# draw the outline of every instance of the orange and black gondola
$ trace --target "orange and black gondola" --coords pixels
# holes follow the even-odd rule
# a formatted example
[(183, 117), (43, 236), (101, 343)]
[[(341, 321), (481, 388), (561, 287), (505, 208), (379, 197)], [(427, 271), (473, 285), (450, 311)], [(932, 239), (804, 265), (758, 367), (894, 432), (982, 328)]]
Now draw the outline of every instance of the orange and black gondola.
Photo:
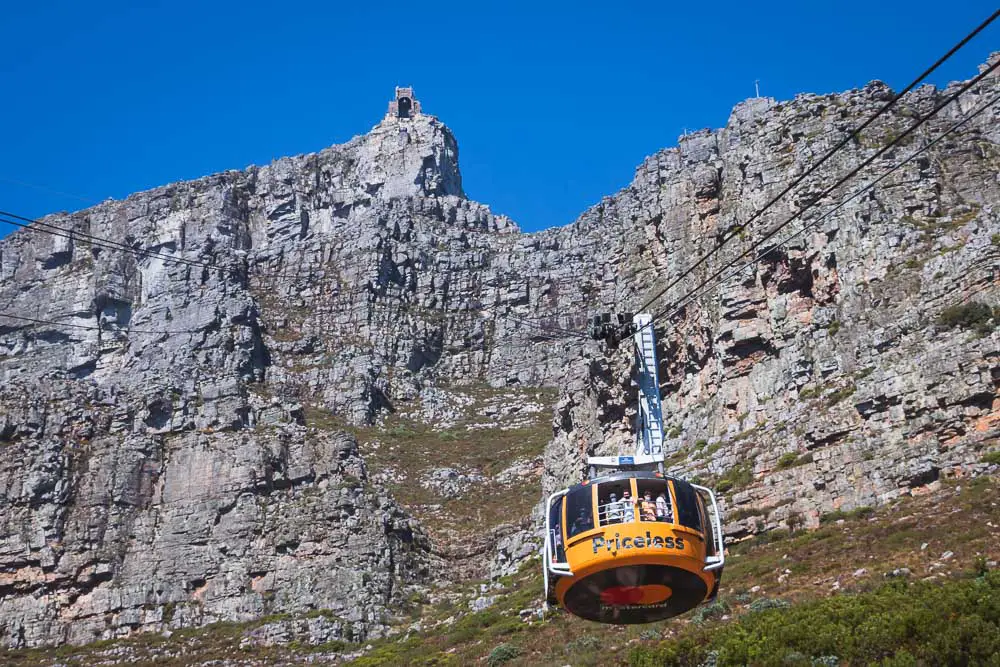
[(647, 623), (676, 616), (716, 597), (724, 563), (720, 518), (714, 495), (709, 489), (656, 472), (632, 471), (606, 475), (578, 484), (550, 496), (546, 525), (546, 582), (548, 599), (575, 615), (598, 622), (621, 624)]

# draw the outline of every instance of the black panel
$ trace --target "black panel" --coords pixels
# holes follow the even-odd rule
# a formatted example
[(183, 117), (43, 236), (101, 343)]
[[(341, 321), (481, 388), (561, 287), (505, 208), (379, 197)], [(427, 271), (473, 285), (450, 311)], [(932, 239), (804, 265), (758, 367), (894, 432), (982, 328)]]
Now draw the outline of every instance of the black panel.
[(698, 498), (695, 490), (689, 483), (679, 480), (674, 480), (674, 486), (677, 504), (675, 510), (678, 522), (682, 525), (696, 530), (701, 531), (702, 527), (701, 517), (698, 506)]
[(561, 520), (563, 502), (563, 498), (557, 498), (553, 503), (549, 509), (550, 539), (552, 548), (553, 558), (554, 562), (565, 562), (566, 559), (563, 542)]
[(589, 484), (572, 488), (566, 496), (567, 509), (566, 518), (568, 524), (567, 529), (567, 540), (594, 527), (594, 523), (592, 503), (592, 488)]
[[(614, 568), (602, 571), (584, 578), (572, 585), (564, 597), (564, 607), (573, 614), (597, 622), (617, 624), (635, 624), (652, 622), (669, 618), (688, 611), (704, 601), (708, 592), (706, 584), (699, 576), (677, 567), (662, 565), (637, 565)], [(669, 587), (673, 593), (665, 600), (651, 604), (637, 604), (626, 602), (622, 604), (609, 604), (607, 598), (627, 598), (629, 590), (652, 585), (661, 585)]]

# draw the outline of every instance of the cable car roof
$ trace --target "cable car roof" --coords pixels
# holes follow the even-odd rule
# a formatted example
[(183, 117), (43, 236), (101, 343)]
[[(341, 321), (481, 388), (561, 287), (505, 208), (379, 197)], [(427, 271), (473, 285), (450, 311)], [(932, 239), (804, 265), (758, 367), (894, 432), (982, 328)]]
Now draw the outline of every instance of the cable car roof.
[(603, 475), (568, 487), (568, 491), (597, 484), (618, 481), (623, 481), (631, 479), (643, 479), (669, 481), (690, 485), (690, 483), (680, 478), (671, 475), (667, 475), (649, 471), (640, 471), (624, 471)]

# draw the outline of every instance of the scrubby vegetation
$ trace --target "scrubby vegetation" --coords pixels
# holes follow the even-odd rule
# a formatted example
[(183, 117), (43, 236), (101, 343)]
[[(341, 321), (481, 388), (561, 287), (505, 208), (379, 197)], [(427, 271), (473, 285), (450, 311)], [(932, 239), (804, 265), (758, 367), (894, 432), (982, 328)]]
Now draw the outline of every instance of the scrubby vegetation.
[(745, 462), (732, 468), (715, 484), (715, 488), (718, 492), (723, 493), (730, 491), (737, 490), (749, 484), (753, 479), (753, 464), (749, 462)]
[(813, 462), (813, 457), (812, 453), (807, 453), (800, 455), (794, 452), (788, 452), (779, 457), (776, 466), (778, 470), (791, 468)]
[(501, 644), (492, 650), (489, 655), (487, 661), (488, 667), (497, 667), (510, 661), (519, 656), (521, 652), (517, 647), (509, 644)]
[[(901, 499), (887, 506), (829, 513), (817, 530), (774, 529), (731, 545), (719, 600), (676, 619), (644, 626), (596, 625), (557, 611), (539, 612), (541, 579), (537, 560), (527, 561), (518, 573), (492, 582), (470, 582), (461, 590), (435, 590), (408, 598), (413, 607), (398, 619), (399, 635), (361, 643), (243, 647), (246, 636), (267, 619), (244, 625), (224, 624), (175, 632), (170, 638), (152, 634), (82, 647), (0, 653), (0, 663), (21, 667), (98, 665), (110, 659), (169, 666), (212, 664), (346, 664), (368, 667), (407, 665), (497, 665), (519, 667), (547, 664), (593, 667), (599, 665), (985, 665), (996, 664), (1000, 627), (1000, 540), (1000, 488), (995, 477), (944, 481), (936, 494)], [(469, 612), (468, 600), (481, 595), (486, 588), (497, 602), (483, 611)], [(759, 509), (766, 514), (777, 506)]]
[(973, 301), (968, 303), (947, 307), (940, 313), (937, 319), (938, 325), (949, 329), (960, 328), (974, 331), (981, 335), (987, 335), (997, 328), (1000, 318), (1000, 308), (990, 306), (980, 302)]
[(474, 502), (463, 495), (443, 496), (436, 490), (421, 483), (436, 469), (453, 468), (461, 472), (493, 477), (515, 463), (525, 463), (541, 455), (552, 434), (551, 405), (555, 398), (551, 389), (524, 389), (518, 398), (526, 402), (537, 402), (546, 406), (517, 425), (506, 428), (483, 428), (483, 424), (492, 424), (498, 417), (486, 415), (485, 410), (500, 396), (511, 395), (510, 389), (500, 392), (487, 386), (452, 387), (455, 394), (471, 401), (462, 409), (463, 416), (447, 429), (432, 428), (416, 419), (396, 414), (377, 427), (351, 429), (358, 439), (360, 449), (374, 475), (381, 476), (396, 500), (417, 517), (432, 536), (448, 542), (471, 536), (482, 536), (497, 525), (527, 516), (538, 499), (538, 475), (513, 476), (507, 484), (481, 483), (467, 490)]
[(761, 604), (731, 624), (692, 631), (681, 638), (650, 647), (636, 647), (629, 653), (628, 664), (638, 667), (669, 665), (700, 665), (711, 659), (715, 665), (812, 665), (816, 664), (883, 665), (1000, 665), (1000, 572), (994, 571), (977, 578), (945, 583), (894, 581), (869, 592), (853, 595), (841, 595), (784, 608)]

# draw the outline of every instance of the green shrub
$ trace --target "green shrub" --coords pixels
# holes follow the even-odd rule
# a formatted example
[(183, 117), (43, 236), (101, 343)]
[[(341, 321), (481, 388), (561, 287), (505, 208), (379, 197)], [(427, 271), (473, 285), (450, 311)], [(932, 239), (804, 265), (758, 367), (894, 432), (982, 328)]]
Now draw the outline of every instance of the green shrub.
[(395, 438), (411, 438), (418, 435), (417, 431), (411, 428), (404, 426), (397, 426), (390, 428), (386, 431), (386, 435)]
[(719, 652), (718, 665), (767, 663), (780, 664), (793, 653), (816, 658), (836, 655), (845, 664), (870, 664), (896, 658), (898, 665), (901, 652), (906, 651), (912, 656), (912, 664), (942, 665), (991, 664), (1000, 649), (1000, 577), (992, 573), (978, 580), (967, 580), (939, 586), (924, 582), (908, 585), (904, 582), (889, 584), (872, 592), (853, 596), (837, 596), (787, 609), (772, 609), (745, 616), (737, 623), (724, 627), (710, 645)]
[(701, 606), (692, 613), (691, 620), (694, 622), (703, 622), (707, 620), (716, 620), (720, 619), (731, 611), (730, 606), (724, 600), (717, 600), (707, 605)]
[(353, 646), (344, 640), (331, 640), (331, 641), (311, 646), (306, 649), (311, 652), (343, 652)]
[(469, 640), (482, 634), (484, 628), (487, 628), (500, 622), (503, 619), (499, 613), (493, 610), (464, 615), (449, 628), (448, 637), (450, 643), (454, 644)]
[(988, 334), (996, 328), (1000, 313), (995, 309), (984, 303), (974, 301), (966, 304), (954, 305), (944, 309), (937, 318), (937, 323), (941, 326), (949, 329), (960, 328), (974, 331), (979, 334), (984, 335)]
[(487, 659), (487, 665), (490, 667), (496, 667), (512, 660), (520, 656), (521, 652), (517, 647), (510, 644), (501, 644), (493, 649), (490, 653)]
[(737, 490), (749, 484), (753, 481), (753, 464), (749, 462), (744, 462), (730, 469), (726, 473), (715, 485), (716, 490), (721, 493), (732, 490)]
[(798, 397), (801, 399), (806, 400), (817, 397), (822, 393), (823, 389), (822, 387), (807, 387), (800, 390)]
[(763, 532), (754, 537), (753, 543), (757, 546), (765, 545), (787, 539), (791, 534), (790, 530), (778, 528)]
[(784, 469), (792, 467), (798, 458), (798, 454), (794, 452), (789, 452), (784, 454), (778, 459), (777, 464), (777, 469)]
[(806, 453), (802, 455), (798, 455), (794, 452), (790, 452), (782, 455), (778, 460), (776, 467), (779, 470), (791, 468), (813, 462), (813, 457), (812, 453)]
[(854, 394), (856, 390), (856, 388), (852, 383), (851, 385), (844, 387), (833, 392), (826, 400), (827, 405), (831, 407)]
[(782, 600), (760, 599), (750, 605), (751, 612), (727, 624), (694, 627), (676, 640), (631, 649), (627, 663), (635, 667), (711, 664), (721, 667), (731, 665), (996, 665), (1000, 650), (1000, 571), (990, 571), (975, 579), (962, 579), (945, 583), (894, 581), (869, 592), (853, 595), (837, 595), (791, 606)]
[(994, 450), (983, 455), (981, 459), (981, 463), (992, 464), (1000, 464), (1000, 450)]
[(831, 336), (835, 335), (839, 330), (841, 326), (840, 322), (837, 320), (833, 320), (828, 326), (827, 330)]
[(791, 605), (787, 601), (775, 598), (759, 598), (751, 603), (748, 608), (751, 612), (759, 612), (774, 609), (782, 609), (787, 608)]
[(628, 666), (633, 667), (677, 667), (681, 665), (699, 664), (691, 659), (698, 651), (698, 647), (689, 641), (681, 640), (681, 641), (663, 643), (657, 646), (637, 646), (631, 649), (628, 655)]
[(579, 652), (590, 653), (600, 648), (602, 641), (596, 636), (587, 635), (578, 638), (567, 643), (566, 648), (567, 652)]

